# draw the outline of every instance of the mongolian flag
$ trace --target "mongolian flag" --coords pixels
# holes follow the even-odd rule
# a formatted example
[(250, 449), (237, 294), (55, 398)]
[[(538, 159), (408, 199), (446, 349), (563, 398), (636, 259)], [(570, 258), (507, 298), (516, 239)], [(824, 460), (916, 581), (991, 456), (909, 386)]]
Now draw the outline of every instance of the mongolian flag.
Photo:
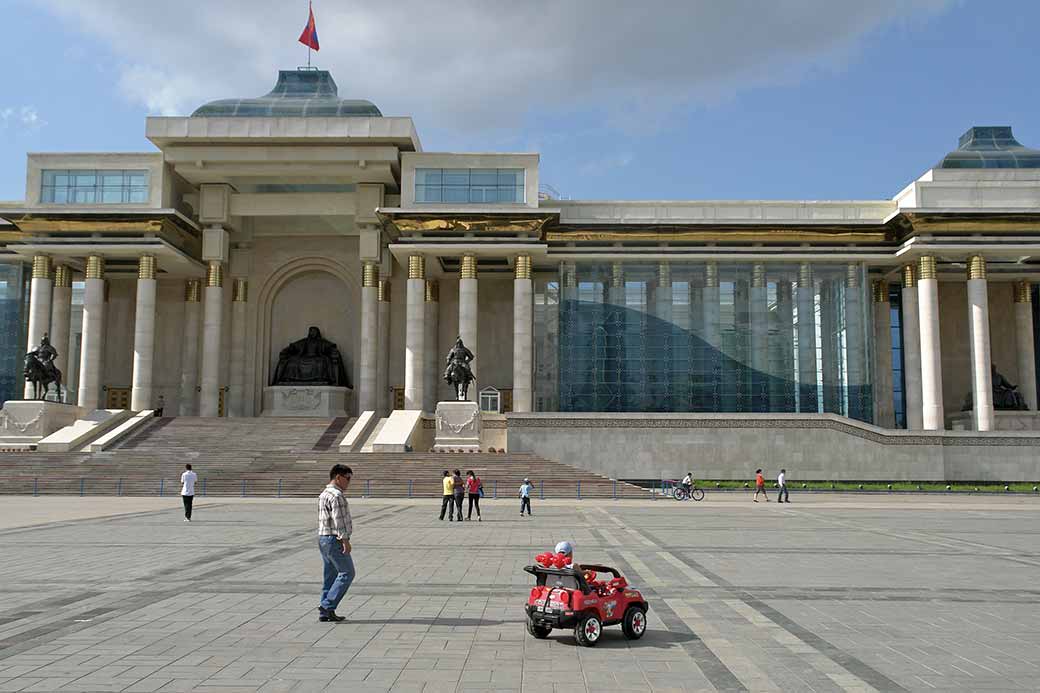
[(319, 51), (319, 43), (312, 6), (311, 5), (309, 13), (309, 18), (304, 30), (299, 38), (299, 42), (316, 51)]

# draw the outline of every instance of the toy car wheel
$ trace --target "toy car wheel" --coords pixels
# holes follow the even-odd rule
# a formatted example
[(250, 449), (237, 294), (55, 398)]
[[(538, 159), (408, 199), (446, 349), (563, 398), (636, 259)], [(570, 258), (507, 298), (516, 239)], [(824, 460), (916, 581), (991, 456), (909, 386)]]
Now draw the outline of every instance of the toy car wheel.
[(526, 626), (529, 633), (534, 637), (538, 639), (546, 639), (550, 634), (552, 629), (550, 626), (546, 626), (535, 624), (533, 620), (529, 617), (528, 617)]
[(622, 623), (622, 629), (625, 635), (629, 639), (639, 639), (645, 634), (647, 624), (645, 611), (640, 607), (632, 606), (625, 613)]
[(575, 627), (575, 637), (579, 645), (587, 647), (591, 647), (596, 645), (602, 633), (602, 624), (598, 617), (594, 615), (586, 615), (578, 621)]

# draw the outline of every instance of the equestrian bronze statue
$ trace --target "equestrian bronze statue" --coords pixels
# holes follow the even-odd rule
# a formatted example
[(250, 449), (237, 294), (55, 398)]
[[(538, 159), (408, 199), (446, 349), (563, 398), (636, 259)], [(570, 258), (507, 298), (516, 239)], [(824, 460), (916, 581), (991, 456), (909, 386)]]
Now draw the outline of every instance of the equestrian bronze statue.
[(446, 361), (447, 365), (444, 375), (444, 380), (454, 386), (457, 401), (463, 401), (468, 399), (468, 390), (471, 383), (475, 378), (469, 364), (474, 360), (474, 355), (463, 343), (460, 336), (448, 354)]
[(45, 333), (42, 338), (39, 346), (28, 352), (25, 357), (24, 377), (26, 381), (33, 384), (33, 399), (40, 400), (46, 400), (50, 384), (54, 382), (56, 389), (55, 401), (61, 402), (61, 372), (53, 363), (59, 354), (49, 341), (49, 336)]

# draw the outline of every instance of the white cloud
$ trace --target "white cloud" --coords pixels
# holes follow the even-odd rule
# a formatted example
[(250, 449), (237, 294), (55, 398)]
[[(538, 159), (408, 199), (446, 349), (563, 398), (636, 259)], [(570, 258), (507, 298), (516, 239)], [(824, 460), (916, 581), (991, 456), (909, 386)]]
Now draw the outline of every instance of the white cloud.
[(8, 107), (0, 108), (0, 123), (5, 128), (15, 128), (24, 131), (33, 131), (38, 130), (47, 124), (39, 115), (36, 108), (32, 106), (22, 106), (20, 107)]
[[(872, 30), (942, 10), (949, 0), (649, 0), (527, 0), (523, 2), (399, 0), (317, 0), (315, 10), (322, 50), (314, 56), (317, 65), (332, 70), (344, 97), (368, 98), (389, 115), (415, 115), (420, 129), (430, 127), (456, 132), (512, 127), (530, 113), (588, 112), (610, 127), (637, 128), (684, 104), (709, 104), (747, 88), (796, 82), (812, 69), (841, 69)], [(103, 41), (123, 61), (119, 89), (125, 97), (155, 113), (186, 113), (213, 98), (261, 95), (273, 84), (275, 69), (303, 64), (307, 50), (295, 41), (306, 20), (306, 4), (269, 0), (127, 2), (123, 0), (37, 0), (73, 25)]]

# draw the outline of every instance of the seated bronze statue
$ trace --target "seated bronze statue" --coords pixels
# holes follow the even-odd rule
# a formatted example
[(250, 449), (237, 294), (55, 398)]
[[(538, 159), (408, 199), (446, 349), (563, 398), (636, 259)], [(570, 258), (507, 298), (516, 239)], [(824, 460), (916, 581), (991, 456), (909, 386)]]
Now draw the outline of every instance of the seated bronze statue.
[(323, 338), (318, 327), (313, 326), (309, 328), (307, 337), (291, 343), (281, 350), (271, 385), (319, 385), (345, 387), (350, 387), (341, 355), (336, 344)]
[[(991, 364), (992, 392), (994, 410), (1007, 411), (1027, 411), (1028, 407), (1022, 395), (1018, 390), (1016, 385), (1011, 384), (1005, 377), (997, 371), (995, 364)], [(973, 409), (973, 392), (968, 392), (962, 411), (969, 411)]]

